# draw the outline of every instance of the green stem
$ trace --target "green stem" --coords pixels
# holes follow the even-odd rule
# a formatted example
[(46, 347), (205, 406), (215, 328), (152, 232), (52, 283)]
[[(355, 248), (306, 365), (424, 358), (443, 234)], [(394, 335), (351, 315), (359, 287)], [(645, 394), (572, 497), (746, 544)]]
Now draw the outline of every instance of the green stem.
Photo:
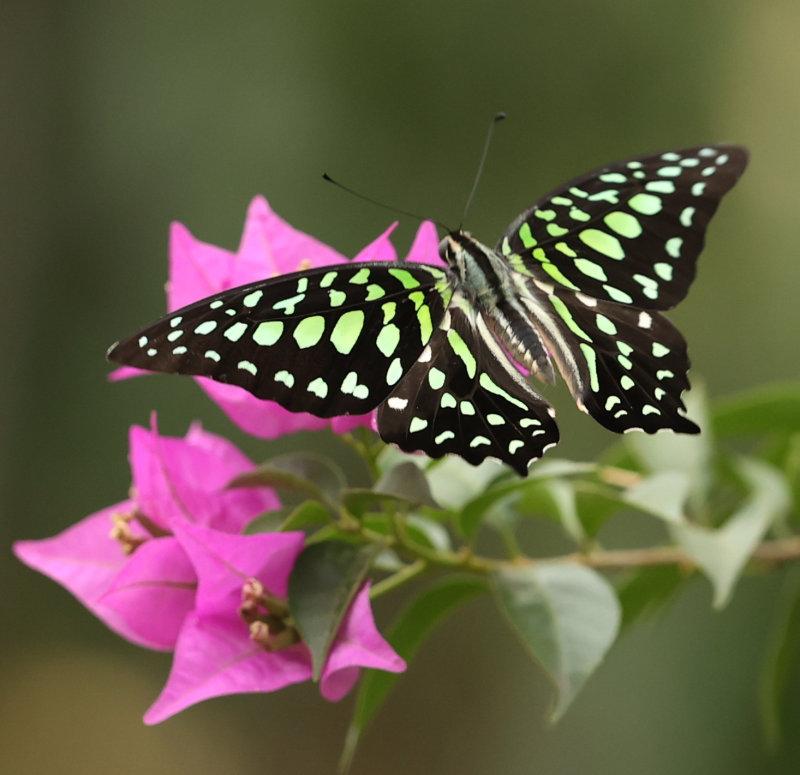
[(415, 577), (421, 574), (428, 569), (428, 565), (423, 559), (418, 559), (390, 576), (371, 586), (370, 593), (370, 598), (375, 599), (400, 586)]

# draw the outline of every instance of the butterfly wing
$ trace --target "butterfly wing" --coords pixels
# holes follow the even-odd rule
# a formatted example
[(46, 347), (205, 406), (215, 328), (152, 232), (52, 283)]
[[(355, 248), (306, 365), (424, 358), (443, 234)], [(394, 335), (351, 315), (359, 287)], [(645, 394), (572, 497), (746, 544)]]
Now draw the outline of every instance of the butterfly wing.
[(703, 248), (706, 228), (721, 199), (743, 173), (749, 157), (745, 148), (723, 145), (690, 148), (624, 160), (602, 168), (564, 184), (526, 210), (507, 229), (496, 248), (515, 269), (542, 281), (602, 300), (628, 304), (650, 310), (670, 309), (685, 296), (695, 274), (696, 259)]
[(320, 417), (367, 413), (384, 400), (414, 363), (431, 338), (443, 316), (451, 295), (451, 279), (447, 271), (430, 265), (373, 262), (336, 265), (280, 276), (232, 289), (177, 310), (109, 349), (109, 360), (153, 371), (203, 376), (242, 387), (259, 398), (273, 400), (291, 411), (304, 411)]
[(579, 407), (608, 429), (617, 432), (639, 429), (649, 433), (668, 428), (676, 432), (695, 433), (700, 429), (685, 416), (681, 394), (689, 385), (687, 374), (689, 363), (685, 341), (679, 331), (661, 314), (611, 302), (600, 301), (556, 287), (547, 299), (553, 324), (549, 330), (548, 346)]
[(551, 406), (537, 393), (511, 363), (479, 314), (459, 295), (455, 294), (449, 308), (430, 342), (378, 411), (378, 429), (381, 437), (407, 451), (421, 450), (435, 459), (449, 453), (457, 454), (474, 465), (490, 456), (510, 464), (520, 475), (525, 475), (530, 464), (560, 439)]

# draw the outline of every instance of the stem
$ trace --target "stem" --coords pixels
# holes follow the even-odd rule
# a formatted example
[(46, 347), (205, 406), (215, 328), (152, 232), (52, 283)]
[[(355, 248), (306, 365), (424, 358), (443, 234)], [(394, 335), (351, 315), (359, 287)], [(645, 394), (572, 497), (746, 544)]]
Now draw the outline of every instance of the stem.
[(375, 583), (370, 590), (370, 599), (376, 599), (422, 573), (427, 569), (428, 565), (424, 560), (418, 559), (417, 561), (405, 566), (400, 570), (379, 582)]
[[(578, 563), (594, 568), (610, 570), (662, 565), (681, 565), (694, 568), (697, 563), (683, 550), (672, 545), (642, 549), (594, 551), (588, 554), (574, 553), (551, 558), (525, 561), (531, 564)], [(775, 565), (800, 559), (800, 536), (795, 536), (790, 538), (764, 542), (755, 549), (750, 558), (768, 565)]]
[[(481, 575), (507, 568), (533, 565), (538, 566), (573, 563), (602, 570), (621, 570), (640, 567), (664, 565), (678, 565), (693, 569), (697, 563), (682, 549), (675, 546), (662, 546), (640, 549), (616, 550), (592, 550), (586, 553), (579, 552), (544, 558), (514, 557), (509, 560), (490, 558), (472, 554), (469, 550), (457, 552), (438, 550), (416, 544), (405, 537), (396, 537), (392, 543), (395, 548), (401, 547), (418, 559), (410, 567), (416, 567), (416, 563), (423, 563), (424, 567), (412, 574), (416, 575), (432, 566), (463, 570)], [(750, 559), (769, 566), (800, 560), (800, 535), (789, 538), (765, 542), (756, 547)]]

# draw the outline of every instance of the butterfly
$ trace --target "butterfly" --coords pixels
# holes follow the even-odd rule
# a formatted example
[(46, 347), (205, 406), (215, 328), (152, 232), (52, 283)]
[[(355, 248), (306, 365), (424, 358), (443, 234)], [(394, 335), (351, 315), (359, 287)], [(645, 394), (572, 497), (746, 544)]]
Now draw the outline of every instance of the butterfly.
[(288, 410), (326, 417), (376, 411), (379, 436), (406, 451), (421, 451), (435, 459), (451, 452), (476, 465), (489, 456), (506, 462), (524, 477), (531, 463), (560, 440), (554, 410), (519, 368), (549, 384), (560, 371), (580, 409), (613, 432), (670, 430), (696, 434), (700, 429), (686, 416), (681, 394), (689, 385), (687, 347), (681, 333), (660, 313), (675, 306), (688, 292), (711, 216), (747, 166), (748, 152), (739, 146), (717, 145), (682, 149), (626, 159), (573, 179), (536, 202), (514, 220), (493, 249), (461, 229), (445, 235), (438, 250), (445, 265), (393, 262), (350, 262), (281, 275), (221, 292), (175, 311), (109, 348), (109, 360), (153, 371), (197, 375), (240, 386), (257, 397), (277, 402)]

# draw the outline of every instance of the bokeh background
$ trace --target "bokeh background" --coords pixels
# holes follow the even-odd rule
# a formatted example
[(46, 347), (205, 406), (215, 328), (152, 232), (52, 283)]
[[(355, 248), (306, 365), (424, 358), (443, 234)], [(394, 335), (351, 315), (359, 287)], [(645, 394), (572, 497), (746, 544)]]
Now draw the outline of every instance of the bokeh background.
[[(0, 747), (4, 771), (18, 773), (332, 773), (349, 715), (349, 700), (330, 706), (308, 685), (274, 695), (225, 698), (200, 705), (154, 729), (139, 721), (167, 675), (169, 657), (142, 651), (110, 635), (64, 591), (15, 562), (8, 547), (13, 539), (45, 537), (125, 495), (128, 487), (126, 430), (157, 408), (163, 432), (182, 435), (193, 418), (234, 439), (256, 458), (276, 450), (243, 438), (189, 380), (153, 378), (110, 386), (103, 354), (109, 343), (162, 313), (168, 222), (181, 220), (200, 238), (235, 250), (249, 199), (262, 192), (287, 220), (352, 256), (393, 218), (321, 182), (323, 170), (372, 196), (457, 225), (491, 115), (506, 110), (467, 226), (489, 244), (536, 197), (580, 172), (634, 153), (715, 141), (744, 142), (752, 151), (751, 167), (716, 217), (691, 295), (673, 316), (690, 342), (694, 380), (702, 379), (711, 398), (797, 374), (800, 214), (800, 5), (793, 0), (649, 0), (467, 0), (229, 2), (74, 2), (5, 0), (0, 9), (0, 327), (1, 521)], [(765, 754), (756, 707), (757, 674), (787, 571), (744, 579), (727, 610), (712, 612), (708, 583), (696, 579), (659, 618), (636, 627), (619, 642), (562, 723), (553, 730), (545, 721), (550, 690), (488, 603), (474, 602), (452, 617), (425, 647), (364, 742), (355, 773), (628, 773), (796, 773), (800, 764), (800, 680), (787, 695), (787, 741), (781, 753)], [(559, 454), (585, 460), (612, 440), (562, 397), (558, 405), (564, 440)], [(405, 252), (417, 224), (402, 218), (395, 243)], [(381, 601), (379, 620), (390, 619), (393, 603)], [(309, 436), (286, 441), (290, 449), (309, 445)]]

